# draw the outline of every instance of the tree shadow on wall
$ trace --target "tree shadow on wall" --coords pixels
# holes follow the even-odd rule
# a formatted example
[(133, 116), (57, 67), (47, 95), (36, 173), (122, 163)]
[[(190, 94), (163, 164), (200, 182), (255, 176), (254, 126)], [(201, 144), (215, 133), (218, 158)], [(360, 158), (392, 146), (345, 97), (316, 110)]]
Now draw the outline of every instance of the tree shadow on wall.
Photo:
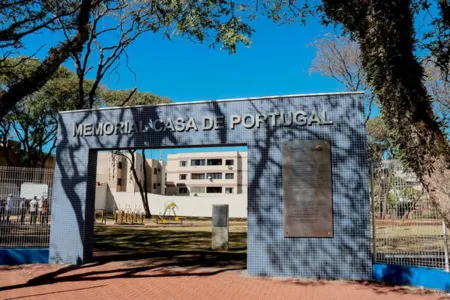
[[(350, 107), (341, 113), (342, 119), (336, 120), (332, 132), (321, 126), (305, 126), (295, 130), (290, 127), (273, 127), (267, 126), (257, 133), (253, 143), (249, 144), (249, 169), (253, 170), (249, 179), (249, 224), (253, 223), (253, 227), (249, 227), (249, 260), (254, 260), (253, 265), (260, 266), (248, 271), (255, 275), (301, 276), (322, 279), (347, 278), (351, 279), (370, 278), (372, 273), (371, 268), (369, 218), (369, 198), (367, 184), (367, 166), (364, 155), (365, 139), (363, 130), (364, 121), (361, 117), (360, 124), (355, 124), (356, 113)], [(334, 238), (284, 238), (283, 228), (282, 175), (282, 142), (313, 139), (328, 140), (332, 143), (332, 174)], [(270, 100), (271, 107), (263, 110), (252, 103), (254, 111), (262, 114), (268, 111), (275, 112), (283, 111), (287, 107), (293, 107), (307, 111), (320, 111), (324, 108), (319, 105), (298, 105), (292, 99)], [(325, 100), (329, 109), (342, 109), (330, 95)]]
[[(248, 272), (259, 275), (300, 276), (319, 278), (367, 278), (371, 273), (369, 203), (366, 156), (365, 158), (364, 114), (354, 111), (354, 105), (340, 105), (339, 101), (360, 101), (352, 97), (320, 96), (321, 104), (312, 105), (313, 98), (262, 100), (249, 101), (248, 106), (238, 102), (213, 102), (188, 105), (142, 108), (130, 108), (114, 111), (79, 112), (78, 120), (97, 122), (112, 119), (129, 119), (140, 120), (144, 118), (163, 119), (168, 116), (186, 118), (195, 115), (200, 118), (198, 111), (218, 117), (229, 117), (230, 110), (240, 114), (252, 114), (292, 110), (319, 111), (325, 108), (340, 116), (333, 126), (303, 126), (299, 128), (294, 126), (273, 127), (269, 125), (251, 129), (237, 129), (232, 133), (227, 122), (223, 129), (202, 132), (180, 133), (170, 131), (152, 132), (135, 135), (119, 135), (112, 139), (93, 137), (78, 138), (75, 144), (69, 140), (70, 131), (61, 119), (57, 156), (64, 168), (60, 168), (60, 176), (66, 198), (70, 198), (77, 221), (80, 240), (89, 243), (93, 232), (92, 222), (85, 223), (93, 214), (93, 199), (91, 194), (95, 187), (95, 164), (89, 164), (89, 171), (78, 169), (85, 165), (87, 154), (85, 148), (109, 149), (211, 146), (248, 144), (249, 184), (248, 188), (249, 236), (249, 262), (254, 268)], [(281, 153), (282, 141), (325, 139), (332, 142), (332, 162), (334, 233), (334, 239), (317, 239), (283, 238), (283, 200)], [(84, 197), (92, 200), (84, 215), (80, 210)], [(79, 185), (89, 180), (88, 192), (79, 190)], [(89, 252), (92, 248), (88, 245), (83, 245)]]
[[(99, 136), (80, 137), (74, 138), (73, 133), (66, 125), (70, 125), (88, 123), (113, 122), (103, 110), (95, 110), (91, 111), (77, 112), (72, 115), (59, 115), (59, 125), (56, 152), (56, 165), (55, 179), (59, 180), (63, 195), (54, 195), (53, 205), (71, 205), (77, 224), (77, 231), (84, 250), (83, 259), (80, 255), (76, 260), (77, 264), (85, 263), (91, 257), (94, 215), (96, 164), (96, 149), (128, 149), (140, 147), (145, 148), (149, 146), (147, 139), (151, 138), (153, 145), (162, 144), (166, 140), (176, 143), (176, 139), (170, 131), (156, 132), (149, 137), (149, 135), (140, 136), (138, 142), (134, 135), (113, 134), (114, 138), (106, 138)], [(160, 119), (158, 109), (154, 107), (142, 114), (142, 108), (114, 110), (114, 120), (140, 120), (144, 116), (153, 120)], [(67, 253), (67, 249), (76, 245), (64, 245), (64, 249), (58, 249), (56, 244), (51, 242), (52, 260), (56, 262), (64, 261), (61, 253)], [(64, 226), (58, 228), (52, 227), (52, 236), (59, 239), (66, 234)], [(65, 208), (53, 209), (54, 213), (65, 213)], [(60, 201), (67, 198), (69, 203)], [(68, 116), (74, 118), (68, 121)], [(85, 190), (82, 189), (85, 184)]]

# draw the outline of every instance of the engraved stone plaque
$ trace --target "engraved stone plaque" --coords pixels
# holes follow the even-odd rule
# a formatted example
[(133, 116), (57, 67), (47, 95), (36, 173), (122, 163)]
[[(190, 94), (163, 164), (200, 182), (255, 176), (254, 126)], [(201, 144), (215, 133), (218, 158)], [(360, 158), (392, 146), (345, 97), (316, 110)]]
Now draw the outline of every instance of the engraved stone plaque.
[(282, 168), (284, 199), (284, 233), (285, 237), (333, 237), (333, 214), (332, 191), (331, 166), (331, 151), (330, 142), (323, 140), (300, 140), (283, 144), (282, 151), (283, 157)]
[(228, 205), (213, 205), (212, 218), (213, 227), (227, 227), (228, 225)]

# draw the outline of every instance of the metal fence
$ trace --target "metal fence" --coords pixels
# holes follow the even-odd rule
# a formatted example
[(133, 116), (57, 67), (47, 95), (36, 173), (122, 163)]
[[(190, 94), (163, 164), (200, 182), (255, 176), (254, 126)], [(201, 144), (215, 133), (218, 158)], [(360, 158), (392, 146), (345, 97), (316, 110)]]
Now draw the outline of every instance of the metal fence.
[[(423, 190), (419, 182), (412, 172), (408, 172), (398, 161), (386, 161), (371, 164), (372, 238), (374, 262), (403, 265), (424, 266), (448, 269), (448, 247), (447, 230), (435, 210), (430, 206), (427, 195)], [(48, 247), (50, 234), (53, 169), (36, 169), (12, 167), (0, 167), (0, 248), (23, 248)], [(37, 204), (31, 200), (36, 197)], [(12, 197), (8, 198), (11, 193)]]
[(49, 246), (49, 242), (51, 218), (51, 207), (53, 176), (54, 169), (10, 167), (0, 167), (0, 248), (45, 248)]
[(371, 164), (371, 185), (372, 219), (372, 237), (374, 262), (403, 265), (424, 266), (448, 269), (448, 250), (447, 229), (435, 210), (430, 204), (428, 197), (414, 173), (408, 171), (399, 161), (385, 161)]

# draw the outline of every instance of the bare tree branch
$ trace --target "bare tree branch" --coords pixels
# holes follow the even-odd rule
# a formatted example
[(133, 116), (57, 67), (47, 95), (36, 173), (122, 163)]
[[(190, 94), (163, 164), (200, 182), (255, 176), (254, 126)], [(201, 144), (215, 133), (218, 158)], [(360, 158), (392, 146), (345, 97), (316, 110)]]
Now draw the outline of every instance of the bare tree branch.
[(23, 80), (14, 84), (7, 89), (0, 92), (0, 118), (4, 117), (8, 111), (10, 111), (19, 100), (42, 87), (47, 81), (56, 71), (61, 64), (63, 62), (74, 52), (78, 52), (82, 51), (84, 43), (89, 39), (89, 19), (93, 6), (90, 0), (83, 0), (81, 4), (77, 20), (77, 34), (71, 39), (51, 49), (48, 56), (32, 74)]
[(137, 90), (137, 88), (134, 88), (130, 94), (124, 101), (120, 106), (125, 106), (126, 103), (130, 100)]
[(344, 86), (348, 91), (357, 91), (361, 90), (366, 92), (365, 97), (365, 103), (367, 108), (366, 121), (370, 118), (374, 104), (376, 99), (375, 95), (370, 92), (370, 88), (366, 83), (366, 75), (360, 59), (359, 45), (347, 37), (343, 36), (326, 35), (322, 38), (315, 41), (313, 45), (316, 49), (316, 55), (311, 64), (310, 73), (318, 73), (324, 76), (331, 77)]

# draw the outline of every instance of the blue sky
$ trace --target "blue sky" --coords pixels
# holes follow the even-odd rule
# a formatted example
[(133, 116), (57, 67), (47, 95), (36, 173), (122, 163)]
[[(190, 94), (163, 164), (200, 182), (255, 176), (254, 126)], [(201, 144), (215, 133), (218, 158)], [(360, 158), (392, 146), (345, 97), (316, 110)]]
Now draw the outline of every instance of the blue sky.
[(239, 47), (237, 53), (232, 55), (218, 49), (209, 49), (206, 44), (198, 44), (182, 38), (175, 39), (171, 41), (164, 39), (159, 35), (145, 35), (130, 47), (129, 52), (131, 69), (137, 74), (137, 80), (122, 66), (123, 74), (130, 74), (121, 77), (119, 82), (115, 78), (111, 78), (107, 85), (111, 88), (121, 88), (137, 86), (140, 91), (146, 91), (169, 97), (174, 101), (213, 100), (227, 98), (249, 97), (301, 93), (307, 93), (342, 90), (340, 86), (332, 80), (317, 75), (309, 76), (308, 69), (311, 61), (314, 56), (314, 49), (306, 46), (325, 29), (312, 19), (307, 28), (296, 25), (280, 27), (267, 20), (259, 20), (255, 25), (256, 32), (253, 37), (253, 42), (250, 48)]
[[(174, 101), (214, 100), (219, 99), (302, 93), (329, 92), (342, 91), (342, 87), (334, 81), (316, 74), (309, 76), (308, 70), (315, 53), (314, 48), (307, 45), (315, 38), (330, 30), (311, 17), (306, 27), (298, 24), (279, 26), (269, 20), (261, 18), (252, 24), (256, 31), (252, 37), (253, 42), (250, 48), (239, 46), (236, 54), (231, 55), (224, 51), (208, 48), (208, 44), (195, 43), (184, 38), (176, 38), (170, 41), (159, 34), (146, 33), (128, 47), (129, 64), (137, 78), (129, 71), (123, 62), (118, 69), (120, 78), (114, 74), (106, 77), (102, 83), (113, 89), (127, 89), (136, 87), (141, 91), (170, 97)], [(46, 56), (48, 48), (56, 44), (60, 39), (60, 35), (43, 33), (27, 39), (28, 53), (32, 53), (45, 40), (46, 44), (36, 56), (42, 58)], [(73, 62), (67, 61), (65, 65), (73, 70)]]
[[(128, 48), (129, 65), (135, 74), (136, 78), (122, 62), (118, 69), (119, 77), (114, 74), (106, 77), (103, 83), (112, 89), (128, 89), (137, 87), (139, 91), (148, 92), (168, 97), (176, 102), (276, 95), (345, 91), (343, 87), (333, 80), (316, 74), (310, 75), (308, 71), (316, 50), (310, 45), (314, 40), (332, 29), (320, 25), (318, 19), (310, 18), (305, 27), (298, 24), (278, 26), (269, 20), (262, 18), (252, 24), (256, 31), (252, 37), (253, 42), (250, 49), (240, 45), (236, 54), (231, 55), (218, 49), (210, 49), (207, 44), (195, 43), (184, 38), (177, 38), (169, 41), (160, 34), (144, 34)], [(31, 38), (27, 42), (30, 52), (42, 43), (43, 38), (48, 44), (37, 54), (39, 58), (45, 57), (48, 48), (59, 41), (60, 36), (56, 35), (42, 34)], [(198, 149), (166, 149), (163, 154), (178, 152), (198, 151)], [(64, 64), (73, 70), (73, 63), (69, 61)], [(152, 156), (159, 157), (159, 151), (154, 151)], [(206, 151), (221, 151), (221, 149), (208, 149)], [(245, 151), (245, 147), (235, 149)]]

